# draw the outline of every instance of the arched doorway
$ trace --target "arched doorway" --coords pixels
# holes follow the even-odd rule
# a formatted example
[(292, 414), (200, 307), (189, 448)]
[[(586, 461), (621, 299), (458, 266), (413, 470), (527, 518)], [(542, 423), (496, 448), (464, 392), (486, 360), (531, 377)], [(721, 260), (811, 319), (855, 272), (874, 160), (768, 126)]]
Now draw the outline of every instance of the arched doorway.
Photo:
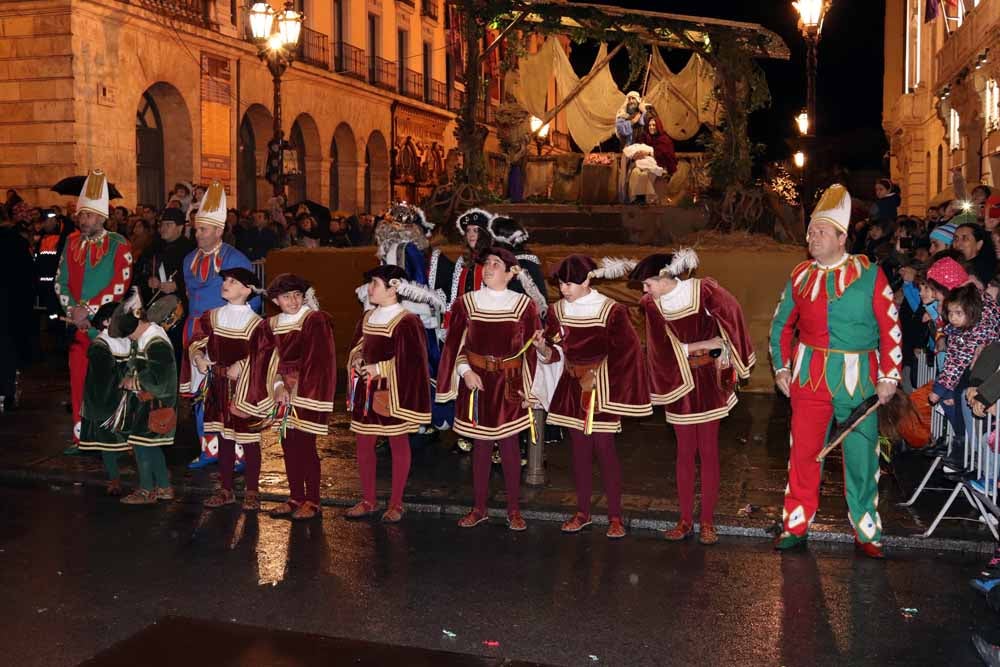
[(388, 149), (384, 136), (377, 130), (372, 132), (366, 144), (365, 157), (365, 211), (372, 213), (385, 209), (389, 203), (390, 170)]
[(166, 186), (164, 180), (162, 121), (154, 99), (148, 92), (143, 92), (136, 114), (136, 159), (137, 203), (154, 206), (160, 210), (165, 204)]
[(272, 195), (274, 186), (266, 180), (265, 167), (267, 156), (267, 144), (273, 135), (273, 117), (268, 109), (259, 104), (253, 104), (246, 110), (240, 125), (237, 166), (237, 198), (239, 207), (255, 209), (263, 205)]
[(307, 114), (300, 114), (293, 123), (289, 139), (293, 147), (296, 151), (298, 175), (289, 179), (287, 188), (288, 202), (293, 203), (307, 199), (319, 202), (322, 198), (322, 156), (318, 128), (312, 117)]
[(341, 123), (336, 130), (331, 143), (330, 156), (330, 208), (348, 211), (352, 213), (357, 210), (357, 146), (353, 131), (347, 123)]
[(189, 109), (179, 90), (167, 82), (157, 82), (141, 94), (136, 107), (136, 187), (137, 203), (162, 207), (166, 202), (166, 192), (180, 181), (191, 181), (194, 173), (194, 157), (193, 132)]
[(237, 173), (238, 183), (237, 189), (238, 195), (238, 209), (248, 208), (252, 210), (257, 208), (256, 165), (256, 139), (251, 122), (245, 114), (239, 132)]

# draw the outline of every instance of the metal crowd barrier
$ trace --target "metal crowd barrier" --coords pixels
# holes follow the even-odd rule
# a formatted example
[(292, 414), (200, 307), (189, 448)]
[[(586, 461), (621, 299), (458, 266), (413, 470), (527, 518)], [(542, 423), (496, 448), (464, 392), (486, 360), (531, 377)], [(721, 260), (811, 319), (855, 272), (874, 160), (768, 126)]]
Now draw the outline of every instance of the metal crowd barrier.
[[(998, 492), (997, 481), (1000, 476), (1000, 453), (995, 442), (991, 445), (990, 436), (997, 430), (998, 419), (988, 413), (985, 419), (973, 417), (972, 422), (966, 425), (964, 467), (970, 472), (951, 487), (931, 487), (927, 486), (934, 472), (942, 465), (943, 455), (935, 457), (929, 469), (913, 494), (903, 505), (911, 506), (924, 491), (950, 491), (949, 497), (922, 536), (930, 537), (943, 519), (981, 522), (987, 526), (995, 539), (1000, 539), (997, 528), (1000, 511), (997, 502)], [(955, 434), (942, 409), (938, 404), (931, 413), (931, 444), (944, 435), (949, 439), (948, 454), (951, 454), (951, 441)], [(923, 386), (937, 376), (932, 359), (922, 350), (917, 350), (917, 369), (918, 385)], [(960, 493), (978, 513), (978, 517), (948, 516), (948, 512)], [(955, 401), (965, 401), (964, 396), (958, 396)]]

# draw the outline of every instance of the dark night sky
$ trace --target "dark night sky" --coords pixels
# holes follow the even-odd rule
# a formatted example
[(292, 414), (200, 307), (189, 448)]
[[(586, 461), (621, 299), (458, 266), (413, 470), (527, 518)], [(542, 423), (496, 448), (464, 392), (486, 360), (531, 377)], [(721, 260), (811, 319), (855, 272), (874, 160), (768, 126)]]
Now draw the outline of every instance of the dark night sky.
[[(818, 52), (817, 108), (819, 135), (841, 150), (837, 158), (846, 167), (879, 169), (886, 149), (884, 136), (881, 131), (884, 0), (834, 0), (826, 19)], [(790, 47), (790, 61), (761, 60), (772, 95), (771, 106), (751, 117), (751, 134), (754, 141), (767, 144), (767, 158), (783, 159), (792, 152), (788, 142), (796, 133), (792, 118), (806, 105), (805, 45), (797, 27), (797, 14), (788, 0), (610, 0), (606, 3), (629, 8), (714, 17), (758, 23), (780, 35)], [(581, 75), (592, 63), (597, 50), (575, 45), (573, 63)], [(627, 76), (627, 56), (620, 54), (611, 65), (620, 87)], [(665, 60), (676, 72), (686, 58), (664, 52)]]

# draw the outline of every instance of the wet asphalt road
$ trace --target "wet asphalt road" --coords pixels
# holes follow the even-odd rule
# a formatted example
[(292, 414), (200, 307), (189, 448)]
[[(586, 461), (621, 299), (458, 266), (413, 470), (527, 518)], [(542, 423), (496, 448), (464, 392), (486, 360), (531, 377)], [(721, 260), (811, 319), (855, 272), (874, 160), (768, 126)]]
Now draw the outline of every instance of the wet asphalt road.
[[(89, 488), (43, 486), (0, 486), (0, 663), (11, 665), (75, 665), (167, 616), (207, 619), (353, 639), (563, 665), (979, 665), (969, 638), (973, 627), (998, 640), (998, 620), (966, 583), (982, 561), (977, 557), (927, 552), (896, 552), (886, 564), (862, 559), (843, 546), (814, 544), (806, 554), (777, 556), (764, 541), (725, 538), (715, 547), (665, 544), (656, 534), (637, 532), (613, 544), (599, 531), (563, 537), (552, 523), (536, 523), (518, 535), (495, 523), (464, 532), (450, 519), (410, 514), (397, 526), (345, 522), (341, 510), (325, 509), (324, 520), (304, 525), (231, 511), (204, 513), (198, 504), (181, 502), (155, 507), (125, 507)], [(190, 641), (191, 665), (199, 664), (199, 639)], [(917, 608), (909, 618), (901, 608)]]

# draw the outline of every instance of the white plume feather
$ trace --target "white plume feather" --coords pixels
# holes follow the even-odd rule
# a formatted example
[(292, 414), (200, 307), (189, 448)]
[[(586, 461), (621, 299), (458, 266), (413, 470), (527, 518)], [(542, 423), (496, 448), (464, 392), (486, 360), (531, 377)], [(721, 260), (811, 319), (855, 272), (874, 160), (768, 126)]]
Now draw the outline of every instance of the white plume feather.
[[(320, 307), (316, 295), (314, 287), (309, 287), (304, 296), (304, 302), (311, 310), (319, 311)], [(364, 285), (366, 298), (367, 298), (367, 289)]]
[(629, 273), (638, 264), (638, 260), (632, 259), (608, 257), (604, 257), (601, 261), (601, 266), (597, 269), (590, 272), (589, 277), (594, 278), (612, 280), (623, 277)]
[(363, 305), (363, 309), (365, 312), (374, 308), (369, 300), (367, 288), (367, 282), (354, 290), (359, 301)]
[(418, 303), (423, 303), (429, 305), (432, 309), (442, 312), (446, 309), (446, 304), (437, 292), (423, 285), (406, 280), (392, 279), (389, 285), (395, 287), (400, 301), (406, 300)]
[(122, 308), (124, 312), (133, 313), (137, 310), (141, 310), (143, 306), (139, 290), (137, 285), (133, 285), (122, 303)]
[(682, 247), (673, 253), (671, 263), (665, 269), (671, 276), (676, 277), (697, 268), (699, 264), (699, 257), (693, 248), (687, 247)]
[(521, 284), (526, 294), (536, 305), (538, 309), (540, 317), (544, 317), (547, 310), (548, 303), (546, 298), (541, 292), (530, 274), (527, 270), (522, 269), (516, 273), (515, 277)]

